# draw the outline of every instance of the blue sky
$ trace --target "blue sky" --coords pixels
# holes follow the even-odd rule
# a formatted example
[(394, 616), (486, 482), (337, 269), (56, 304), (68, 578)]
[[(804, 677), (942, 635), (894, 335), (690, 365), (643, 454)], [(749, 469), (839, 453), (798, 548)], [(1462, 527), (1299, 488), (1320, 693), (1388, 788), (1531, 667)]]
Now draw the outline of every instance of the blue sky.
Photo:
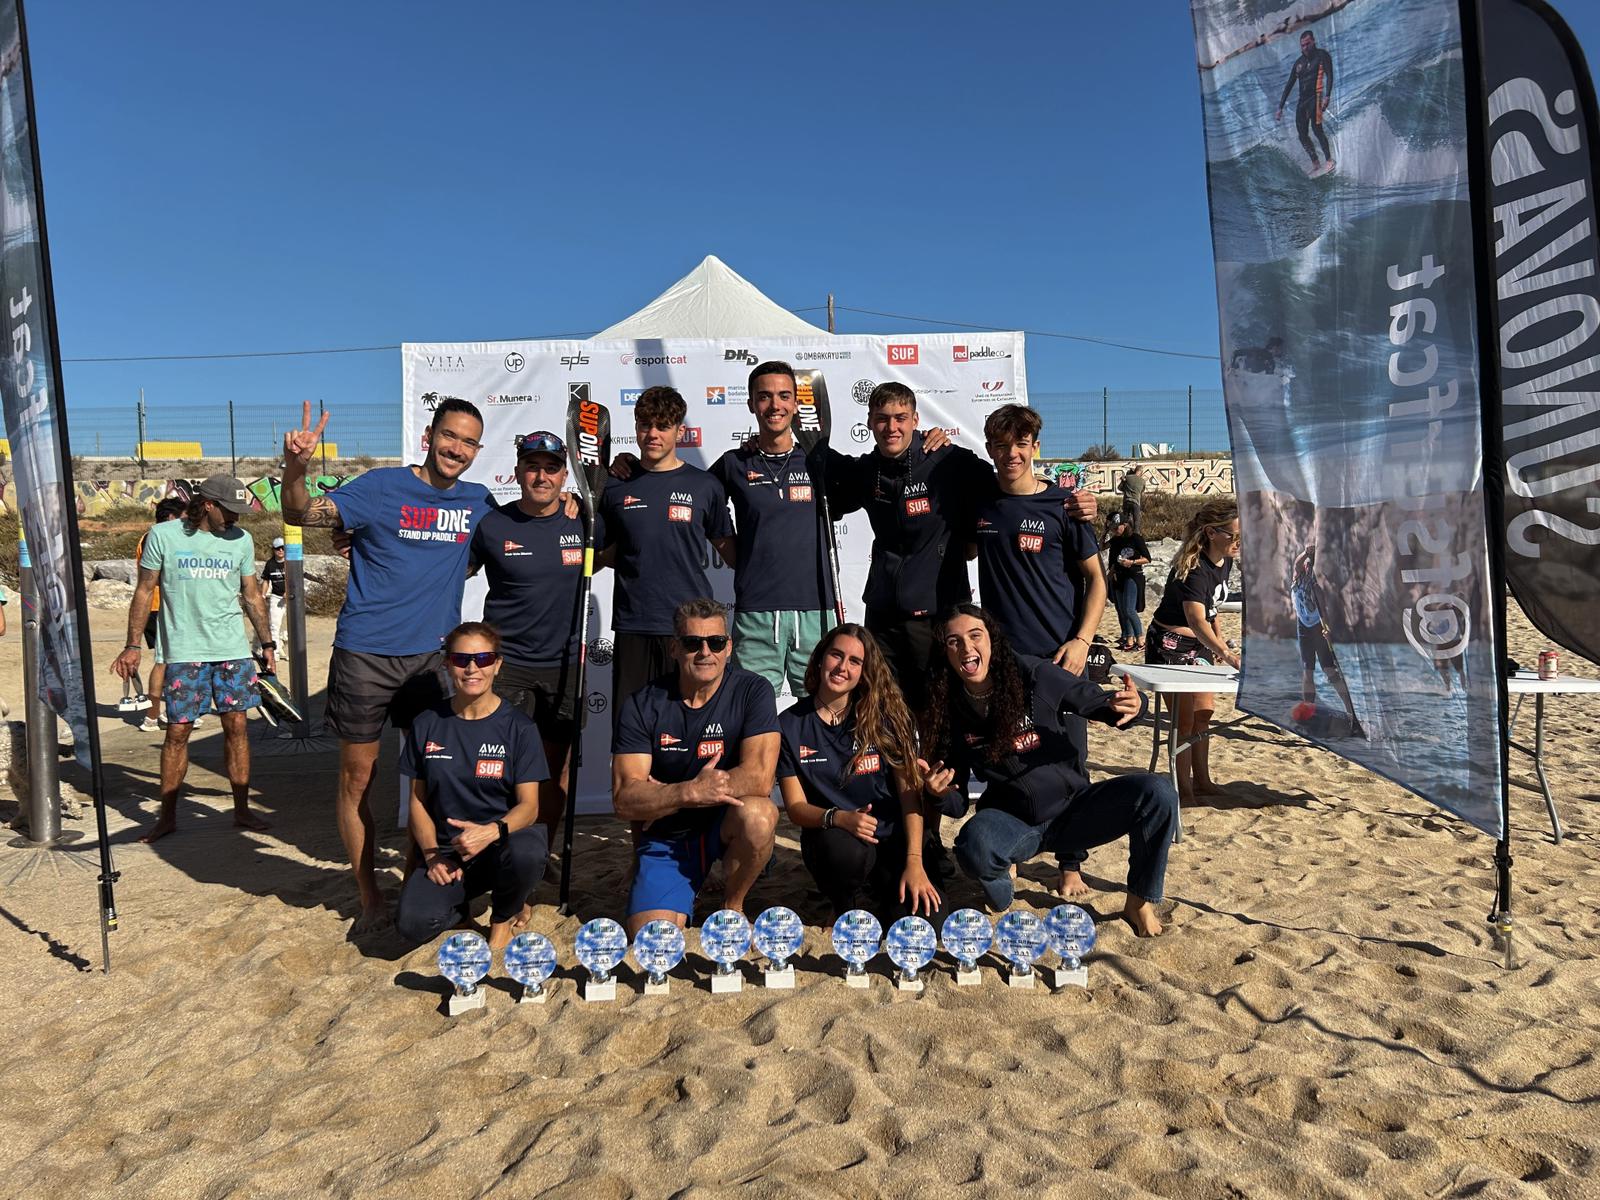
[[(35, 3), (28, 12), (63, 356), (73, 358), (368, 346), (411, 340), (485, 340), (597, 329), (630, 312), (713, 252), (785, 306), (820, 305), (831, 290), (842, 306), (1101, 337), (1204, 355), (1217, 352), (1216, 314), (1194, 54), (1187, 5), (1179, 0), (965, 6), (902, 3), (777, 5), (294, 4)], [(154, 405), (227, 400), (292, 407), (303, 397), (368, 404), (399, 399), (398, 352), (266, 360), (66, 365), (69, 407), (130, 404), (142, 386)], [(1217, 363), (1032, 338), (1028, 347), (1033, 390), (1217, 387)], [(1589, 52), (1600, 55), (1600, 4), (1565, 0), (1566, 15)], [(843, 312), (841, 331), (938, 329)]]

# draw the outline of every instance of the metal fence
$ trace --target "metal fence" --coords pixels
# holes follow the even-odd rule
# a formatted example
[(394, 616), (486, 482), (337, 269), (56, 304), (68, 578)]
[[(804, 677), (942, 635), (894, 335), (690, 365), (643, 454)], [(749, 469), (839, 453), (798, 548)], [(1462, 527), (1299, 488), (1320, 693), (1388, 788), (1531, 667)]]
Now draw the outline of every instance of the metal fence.
[[(203, 458), (215, 459), (281, 458), (285, 431), (299, 420), (299, 403), (268, 407), (222, 401), (204, 404), (166, 404), (148, 399), (115, 406), (68, 406), (68, 423), (72, 452), (79, 456), (138, 458), (140, 443), (165, 442), (199, 443)], [(353, 403), (338, 402), (336, 428), (330, 424), (329, 435), (341, 459), (398, 457), (401, 452), (401, 412), (395, 403)]]
[[(1090, 457), (1111, 458), (1140, 457), (1135, 451), (1147, 444), (1157, 453), (1179, 454), (1190, 457), (1227, 452), (1230, 445), (1221, 388), (1189, 388), (1178, 390), (1125, 390), (1105, 388), (1098, 392), (1029, 392), (1030, 405), (1043, 417), (1043, 457), (1072, 460)], [(1110, 453), (1086, 454), (1109, 446)]]
[[(1221, 389), (1127, 390), (1105, 388), (1095, 392), (1030, 392), (1030, 402), (1044, 419), (1044, 457), (1073, 460), (1086, 457), (1086, 449), (1111, 446), (1115, 457), (1133, 457), (1136, 448), (1148, 444), (1161, 452), (1189, 455), (1226, 451), (1229, 444)], [(148, 399), (115, 406), (68, 406), (69, 433), (75, 455), (137, 458), (139, 443), (170, 441), (199, 443), (204, 457), (212, 459), (278, 458), (281, 454), (283, 435), (290, 422), (298, 421), (298, 403), (267, 407), (222, 401), (206, 404), (168, 404)], [(389, 403), (339, 403), (329, 434), (342, 460), (360, 457), (391, 458), (402, 456), (399, 404)]]

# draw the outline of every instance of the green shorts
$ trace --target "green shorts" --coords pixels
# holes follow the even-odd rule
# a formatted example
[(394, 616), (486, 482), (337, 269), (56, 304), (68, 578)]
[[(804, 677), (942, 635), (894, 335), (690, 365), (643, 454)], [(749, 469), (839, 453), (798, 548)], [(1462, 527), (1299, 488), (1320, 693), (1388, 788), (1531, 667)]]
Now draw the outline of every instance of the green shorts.
[(788, 610), (747, 612), (742, 610), (735, 613), (734, 628), (734, 653), (737, 666), (761, 675), (780, 693), (786, 678), (793, 695), (802, 696), (805, 671), (812, 651), (828, 628), (829, 614), (820, 611)]

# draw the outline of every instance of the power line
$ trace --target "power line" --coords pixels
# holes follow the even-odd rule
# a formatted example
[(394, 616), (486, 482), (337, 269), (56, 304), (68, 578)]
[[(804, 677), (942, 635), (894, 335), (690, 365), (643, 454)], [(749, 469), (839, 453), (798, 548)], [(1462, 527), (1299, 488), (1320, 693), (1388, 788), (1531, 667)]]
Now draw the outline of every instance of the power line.
[[(1031, 337), (1044, 337), (1085, 342), (1144, 353), (1208, 361), (1219, 361), (1220, 356), (1170, 350), (1128, 343), (1086, 335), (1025, 329), (1021, 331)], [(1009, 327), (967, 322), (951, 321), (837, 305), (836, 310), (919, 323), (997, 332), (1007, 331)]]
[[(330, 355), (398, 351), (402, 348), (401, 343), (358, 347), (199, 354), (174, 354), (130, 356), (70, 357), (62, 359), (63, 363), (114, 363), (168, 361), (201, 361)], [(535, 340), (554, 340), (566, 338), (589, 338), (595, 331), (548, 333), (504, 340), (516, 341)]]

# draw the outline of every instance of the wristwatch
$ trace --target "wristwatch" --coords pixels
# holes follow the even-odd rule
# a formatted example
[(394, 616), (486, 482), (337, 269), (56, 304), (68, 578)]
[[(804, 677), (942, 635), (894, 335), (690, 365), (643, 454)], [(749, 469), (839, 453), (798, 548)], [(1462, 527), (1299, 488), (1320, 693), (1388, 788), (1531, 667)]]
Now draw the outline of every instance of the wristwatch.
[(494, 822), (497, 827), (500, 841), (508, 841), (510, 832), (505, 820), (501, 819)]

